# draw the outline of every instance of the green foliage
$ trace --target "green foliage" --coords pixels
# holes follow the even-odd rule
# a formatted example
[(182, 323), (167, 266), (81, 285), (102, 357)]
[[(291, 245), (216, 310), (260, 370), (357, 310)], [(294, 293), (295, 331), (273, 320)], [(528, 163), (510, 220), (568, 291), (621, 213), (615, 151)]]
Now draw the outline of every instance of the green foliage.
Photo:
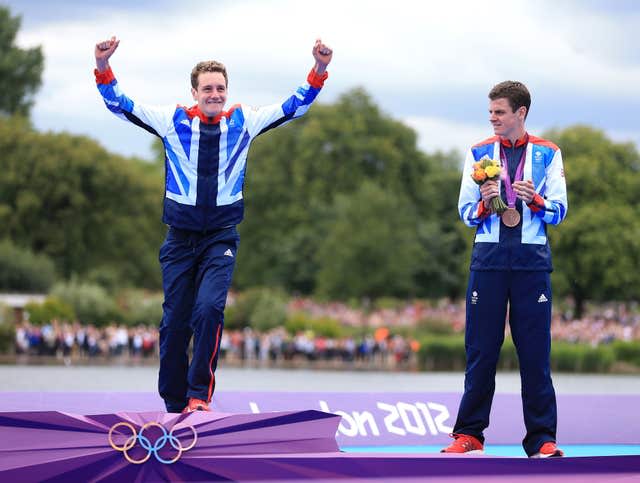
[(640, 341), (616, 341), (612, 344), (611, 348), (614, 354), (614, 360), (625, 362), (640, 367)]
[(294, 335), (300, 332), (311, 331), (314, 335), (332, 338), (346, 337), (347, 333), (338, 321), (329, 317), (314, 318), (303, 312), (296, 312), (288, 316), (285, 324), (285, 328), (289, 334)]
[(581, 318), (586, 300), (637, 300), (640, 273), (632, 267), (640, 266), (640, 205), (637, 194), (640, 190), (640, 154), (632, 144), (615, 143), (607, 138), (603, 132), (586, 126), (576, 126), (560, 131), (552, 131), (546, 135), (562, 148), (567, 183), (569, 210), (567, 218), (559, 227), (549, 230), (555, 265), (554, 283), (558, 294), (574, 296), (576, 307), (575, 317)]
[(284, 294), (267, 290), (263, 290), (260, 297), (257, 299), (249, 318), (249, 326), (259, 331), (267, 331), (276, 327), (283, 326), (285, 322), (287, 314), (287, 306)]
[[(281, 286), (290, 291), (337, 296), (343, 299), (380, 295), (406, 297), (411, 295), (460, 294), (465, 275), (457, 253), (466, 243), (454, 222), (457, 218), (455, 206), (459, 184), (458, 161), (453, 155), (426, 156), (417, 149), (415, 131), (381, 112), (362, 89), (356, 89), (343, 94), (335, 104), (314, 106), (308, 115), (257, 140), (251, 149), (246, 187), (246, 217), (240, 229), (244, 250), (236, 268), (235, 286), (240, 289), (256, 285)], [(437, 260), (448, 260), (449, 266), (439, 265)], [(397, 265), (389, 262), (393, 256), (397, 257)], [(339, 280), (346, 274), (351, 280)]]
[[(553, 371), (564, 372), (582, 372), (605, 373), (610, 371), (618, 356), (615, 349), (610, 345), (605, 345), (594, 347), (584, 344), (572, 344), (564, 342), (554, 341), (551, 348), (551, 366)], [(422, 338), (418, 358), (419, 367), (423, 370), (464, 370), (466, 362), (464, 336), (459, 335), (451, 336), (430, 336)], [(517, 370), (519, 366), (515, 346), (511, 340), (505, 340), (500, 355), (498, 370)], [(631, 351), (623, 353), (630, 356)]]
[(117, 299), (117, 303), (123, 315), (122, 322), (129, 326), (135, 326), (139, 325), (150, 326), (159, 326), (163, 313), (162, 305), (164, 298), (161, 293), (149, 293), (143, 290), (137, 290), (129, 289), (120, 292)]
[(76, 315), (81, 322), (85, 324), (93, 324), (99, 326), (105, 325), (112, 322), (122, 322), (123, 316), (114, 299), (100, 286), (73, 281), (66, 283), (57, 283), (50, 293), (72, 307)]
[(42, 50), (40, 46), (29, 49), (20, 49), (14, 44), (21, 22), (21, 17), (12, 17), (8, 8), (0, 5), (0, 115), (9, 115), (18, 114), (27, 115), (32, 105), (32, 97), (41, 84), (41, 80), (44, 64)]
[(466, 361), (464, 337), (457, 335), (455, 336), (431, 336), (423, 338), (420, 342), (420, 348), (417, 355), (419, 367), (423, 370), (429, 371), (446, 370), (464, 370)]
[(75, 274), (81, 276), (101, 267), (110, 267), (117, 275), (121, 284), (155, 288), (160, 287), (160, 274), (156, 255), (165, 230), (160, 221), (163, 182), (161, 172), (135, 160), (109, 154), (95, 142), (81, 136), (33, 132), (25, 122), (15, 119), (0, 120), (0, 171), (4, 174), (0, 179), (0, 222), (7, 237), (20, 246), (27, 247), (36, 253), (46, 255), (55, 261), (58, 273), (67, 279)]
[(55, 319), (58, 319), (62, 321), (72, 321), (77, 317), (72, 306), (56, 297), (47, 297), (44, 302), (40, 304), (36, 303), (29, 303), (25, 306), (25, 310), (29, 315), (29, 321), (34, 324), (39, 325), (45, 324)]
[(27, 249), (20, 248), (15, 245), (9, 240), (2, 240), (0, 243), (0, 291), (9, 292), (29, 292), (36, 293), (47, 292), (55, 280), (55, 268), (53, 262), (46, 255), (37, 255)]
[(455, 332), (450, 321), (443, 319), (429, 317), (419, 321), (416, 325), (415, 330), (416, 336), (421, 335), (451, 335)]
[[(620, 300), (633, 300), (637, 298), (640, 284), (640, 272), (632, 267), (640, 267), (640, 225), (638, 221), (639, 209), (625, 204), (614, 204), (608, 200), (593, 202), (586, 206), (577, 206), (564, 223), (561, 230), (554, 236), (555, 264), (559, 272), (560, 286), (566, 286), (571, 293), (582, 300), (589, 299), (597, 301)], [(582, 310), (576, 307), (576, 317), (581, 317)]]
[(335, 203), (335, 220), (328, 225), (328, 232), (319, 247), (316, 258), (320, 267), (317, 277), (317, 291), (322, 295), (341, 300), (359, 296), (373, 298), (385, 295), (401, 296), (414, 294), (414, 278), (418, 268), (416, 260), (420, 255), (421, 250), (416, 231), (416, 216), (408, 202), (372, 183), (365, 181), (353, 196), (337, 195)]
[(586, 348), (583, 354), (580, 368), (578, 369), (582, 372), (591, 373), (599, 373), (608, 372), (615, 361), (615, 355), (610, 345), (601, 345), (594, 348), (590, 347)]
[(228, 329), (240, 329), (248, 326), (261, 331), (265, 331), (275, 327), (284, 325), (287, 315), (287, 300), (285, 294), (281, 290), (264, 288), (252, 288), (239, 295), (234, 304), (225, 309), (225, 327)]
[(551, 366), (553, 370), (561, 372), (608, 372), (615, 361), (615, 356), (612, 348), (608, 345), (593, 347), (583, 344), (572, 344), (564, 342), (554, 342), (552, 346), (551, 357)]
[(403, 307), (406, 305), (407, 301), (404, 299), (387, 296), (376, 298), (373, 304), (375, 309), (398, 309)]
[(12, 309), (5, 304), (1, 303), (0, 304), (0, 324), (6, 323), (13, 322), (13, 313)]
[(90, 268), (83, 278), (85, 281), (91, 284), (100, 286), (106, 290), (111, 294), (115, 294), (122, 289), (124, 281), (124, 277), (117, 266), (102, 265), (94, 268)]
[(294, 335), (300, 332), (303, 332), (308, 330), (312, 330), (313, 320), (307, 313), (303, 312), (294, 312), (287, 317), (285, 324), (285, 328), (290, 335)]
[(0, 323), (0, 354), (4, 354), (10, 351), (14, 347), (15, 341), (15, 326), (11, 323)]

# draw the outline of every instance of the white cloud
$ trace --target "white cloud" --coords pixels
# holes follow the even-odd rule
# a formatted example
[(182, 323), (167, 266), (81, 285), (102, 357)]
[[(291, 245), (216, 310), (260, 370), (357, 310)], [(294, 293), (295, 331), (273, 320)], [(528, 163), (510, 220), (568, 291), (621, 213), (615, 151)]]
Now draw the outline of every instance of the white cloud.
[(465, 145), (487, 130), (481, 125), (461, 124), (424, 102), (424, 112), (417, 112), (413, 105), (423, 93), (442, 92), (446, 102), (460, 111), (461, 91), (485, 97), (488, 87), (506, 78), (523, 80), (534, 89), (535, 97), (553, 100), (554, 92), (574, 92), (610, 105), (609, 110), (619, 132), (636, 130), (632, 125), (619, 125), (621, 116), (615, 116), (631, 102), (640, 105), (640, 67), (633, 55), (611, 54), (624, 49), (618, 42), (635, 38), (638, 13), (611, 16), (572, 4), (572, 9), (557, 7), (550, 0), (537, 10), (524, 0), (512, 0), (506, 9), (503, 0), (437, 2), (361, 0), (326, 0), (319, 4), (301, 4), (292, 0), (272, 0), (218, 1), (192, 0), (147, 8), (118, 6), (112, 9), (76, 2), (76, 7), (85, 13), (70, 20), (41, 21), (36, 28), (21, 30), (17, 42), (24, 46), (42, 45), (46, 58), (43, 89), (37, 94), (33, 116), (36, 126), (52, 130), (62, 125), (77, 132), (94, 133), (109, 148), (123, 153), (147, 151), (149, 142), (142, 135), (138, 146), (124, 148), (103, 133), (110, 130), (131, 129), (105, 116), (92, 80), (94, 42), (114, 34), (123, 40), (111, 63), (126, 93), (138, 101), (153, 104), (191, 104), (189, 73), (196, 61), (213, 57), (226, 63), (230, 74), (230, 103), (264, 104), (281, 99), (302, 80), (313, 63), (310, 52), (315, 37), (322, 36), (335, 50), (330, 80), (320, 99), (327, 102), (354, 85), (364, 86), (386, 111), (393, 109), (395, 116), (406, 117), (407, 122), (437, 136), (421, 137), (423, 145), (446, 149)]
[(421, 149), (427, 152), (456, 150), (463, 156), (470, 146), (492, 135), (492, 131), (488, 123), (484, 124), (469, 124), (461, 123), (442, 118), (412, 116), (402, 119), (405, 123), (413, 128), (418, 134), (418, 144)]

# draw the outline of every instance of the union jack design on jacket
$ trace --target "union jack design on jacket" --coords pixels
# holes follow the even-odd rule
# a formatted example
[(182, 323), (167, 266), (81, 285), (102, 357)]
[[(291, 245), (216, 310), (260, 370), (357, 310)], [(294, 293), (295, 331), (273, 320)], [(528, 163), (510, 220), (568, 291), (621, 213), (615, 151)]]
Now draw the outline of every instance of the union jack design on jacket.
[(244, 212), (243, 189), (248, 150), (251, 142), (256, 136), (301, 116), (307, 111), (321, 89), (328, 74), (318, 75), (313, 69), (308, 75), (307, 82), (296, 90), (294, 94), (280, 104), (254, 108), (242, 104), (234, 105), (229, 111), (221, 113), (213, 118), (208, 118), (195, 106), (188, 108), (181, 106), (154, 107), (134, 102), (123, 93), (111, 69), (101, 72), (94, 70), (98, 89), (108, 109), (117, 116), (147, 130), (161, 139), (165, 149), (166, 180), (163, 222), (180, 229), (204, 231), (235, 225), (242, 221)]
[[(523, 180), (532, 180), (536, 191), (533, 201), (528, 205), (517, 199), (516, 208), (521, 213), (521, 222), (515, 227), (509, 228), (502, 224), (499, 217), (485, 208), (481, 198), (479, 187), (471, 178), (474, 163), (486, 155), (491, 158), (500, 161), (500, 137), (494, 136), (471, 147), (466, 156), (463, 172), (458, 205), (459, 214), (462, 220), (467, 226), (476, 227), (476, 232), (471, 261), (471, 270), (485, 271), (492, 270), (514, 270), (553, 271), (551, 253), (547, 237), (547, 224), (557, 225), (566, 217), (568, 207), (566, 187), (561, 151), (556, 145), (544, 139), (528, 135), (523, 176)], [(504, 197), (504, 183), (499, 180), (500, 190)]]

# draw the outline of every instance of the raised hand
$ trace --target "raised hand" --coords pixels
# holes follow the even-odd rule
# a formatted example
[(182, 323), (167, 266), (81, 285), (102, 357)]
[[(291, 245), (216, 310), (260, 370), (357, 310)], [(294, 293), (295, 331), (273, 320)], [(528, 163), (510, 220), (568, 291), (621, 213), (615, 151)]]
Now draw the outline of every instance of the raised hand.
[(111, 39), (102, 41), (97, 43), (95, 47), (95, 56), (97, 69), (102, 72), (107, 69), (109, 65), (108, 60), (118, 47), (120, 41), (116, 39), (116, 37), (112, 35)]
[(312, 50), (312, 53), (316, 63), (315, 69), (317, 73), (322, 74), (325, 70), (327, 66), (331, 61), (333, 52), (332, 49), (322, 42), (321, 39), (317, 39)]

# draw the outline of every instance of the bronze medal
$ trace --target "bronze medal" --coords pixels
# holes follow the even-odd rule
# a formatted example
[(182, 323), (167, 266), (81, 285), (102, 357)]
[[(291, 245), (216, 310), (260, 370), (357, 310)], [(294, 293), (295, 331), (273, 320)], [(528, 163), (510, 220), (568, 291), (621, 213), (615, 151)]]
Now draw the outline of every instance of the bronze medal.
[(518, 211), (514, 208), (508, 208), (502, 213), (501, 217), (503, 224), (508, 227), (513, 227), (517, 226), (520, 222), (521, 217)]

